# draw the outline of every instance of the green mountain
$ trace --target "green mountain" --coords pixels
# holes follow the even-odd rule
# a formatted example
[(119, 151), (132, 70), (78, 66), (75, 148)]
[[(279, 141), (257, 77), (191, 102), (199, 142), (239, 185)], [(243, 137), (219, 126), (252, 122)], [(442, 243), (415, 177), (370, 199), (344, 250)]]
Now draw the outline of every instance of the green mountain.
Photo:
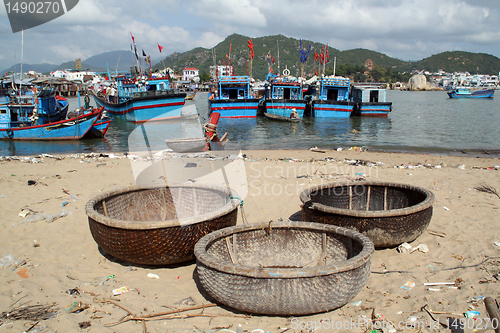
[[(393, 72), (409, 72), (413, 70), (421, 70), (436, 71), (440, 69), (447, 72), (462, 71), (476, 72), (478, 67), (481, 74), (498, 74), (500, 67), (500, 59), (494, 56), (482, 53), (474, 53), (459, 51), (446, 52), (435, 55), (416, 62), (410, 62), (390, 57), (382, 53), (361, 48), (343, 51), (328, 46), (329, 58), (325, 67), (327, 73), (332, 73), (335, 56), (337, 67), (354, 66), (359, 70), (370, 58), (375, 68), (383, 67)], [(207, 49), (199, 47), (183, 53), (174, 53), (155, 65), (153, 69), (168, 67), (172, 68), (179, 73), (186, 67), (195, 67), (200, 71), (200, 75), (208, 75), (210, 66), (228, 64), (234, 65), (236, 75), (246, 75), (249, 70), (249, 51), (247, 42), (251, 38), (233, 33), (212, 49)], [(279, 71), (282, 72), (285, 68), (289, 69), (291, 75), (300, 75), (301, 65), (299, 52), (300, 48), (300, 40), (280, 35), (253, 38), (254, 50), (253, 68), (252, 73), (255, 79), (265, 79), (268, 72), (268, 55), (275, 59), (272, 68), (276, 73), (279, 64)], [(326, 45), (307, 40), (302, 40), (302, 50), (310, 50), (307, 60), (304, 64), (304, 71), (306, 78), (314, 75), (319, 66), (319, 62), (314, 61), (315, 52), (320, 53)]]
[(434, 72), (441, 69), (447, 72), (468, 72), (472, 74), (478, 73), (483, 74), (498, 75), (500, 68), (500, 59), (492, 55), (481, 53), (476, 53), (461, 51), (449, 51), (433, 55), (420, 61), (408, 63), (400, 68), (408, 70), (416, 69), (423, 69)]

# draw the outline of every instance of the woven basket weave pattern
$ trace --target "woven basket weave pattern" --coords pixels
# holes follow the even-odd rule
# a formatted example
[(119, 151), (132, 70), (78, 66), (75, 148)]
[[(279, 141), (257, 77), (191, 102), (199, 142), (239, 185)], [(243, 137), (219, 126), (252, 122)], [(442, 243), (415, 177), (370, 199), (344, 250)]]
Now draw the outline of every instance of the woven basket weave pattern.
[(275, 222), (268, 229), (265, 224), (252, 225), (245, 227), (240, 226), (222, 229), (201, 239), (195, 247), (198, 274), (202, 285), (211, 296), (222, 303), (239, 310), (252, 313), (271, 315), (304, 315), (327, 311), (340, 307), (356, 296), (365, 284), (370, 274), (370, 261), (373, 245), (369, 239), (347, 229), (306, 222)]
[(423, 233), (429, 224), (432, 216), (434, 196), (431, 192), (424, 189), (412, 186), (399, 184), (371, 182), (345, 185), (330, 184), (305, 190), (300, 196), (303, 203), (302, 212), (302, 220), (335, 225), (352, 229), (362, 233), (371, 238), (377, 248), (396, 246), (404, 242), (411, 242)]
[(325, 276), (296, 279), (265, 279), (234, 275), (228, 273), (210, 269), (203, 265), (198, 265), (198, 273), (200, 277), (200, 281), (209, 294), (220, 302), (232, 308), (251, 313), (270, 315), (304, 315), (318, 313), (333, 310), (346, 304), (360, 292), (368, 279), (370, 271), (370, 264), (369, 263), (350, 271)]
[(236, 200), (228, 200), (231, 193), (222, 188), (218, 189), (210, 187), (179, 186), (175, 187), (146, 189), (134, 187), (112, 191), (99, 196), (90, 201), (86, 207), (91, 232), (94, 239), (101, 248), (111, 255), (119, 259), (139, 264), (154, 265), (162, 265), (178, 263), (194, 259), (193, 249), (197, 241), (203, 236), (221, 228), (235, 225), (237, 221), (237, 207)]

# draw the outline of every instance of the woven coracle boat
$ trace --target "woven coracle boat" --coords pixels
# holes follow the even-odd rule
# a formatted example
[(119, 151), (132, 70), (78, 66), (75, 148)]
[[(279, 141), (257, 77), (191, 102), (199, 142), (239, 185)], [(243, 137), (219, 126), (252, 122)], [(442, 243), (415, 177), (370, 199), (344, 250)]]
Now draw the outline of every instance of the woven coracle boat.
[(344, 305), (358, 294), (365, 284), (370, 274), (371, 256), (374, 250), (373, 243), (365, 236), (349, 229), (316, 223), (287, 221), (241, 225), (221, 229), (203, 237), (196, 245), (194, 251), (197, 261), (197, 271), (201, 285), (215, 300), (237, 310), (257, 314), (290, 316), (312, 314), (332, 310)]
[(91, 234), (98, 245), (109, 254), (117, 258), (134, 263), (149, 265), (164, 265), (182, 262), (194, 259), (193, 249), (197, 241), (206, 234), (218, 229), (236, 225), (237, 221), (237, 208), (240, 201), (234, 198), (234, 192), (225, 188), (206, 185), (177, 185), (175, 186), (147, 188), (134, 186), (116, 190), (101, 194), (90, 200), (85, 207), (88, 217)]
[(426, 189), (410, 185), (382, 182), (357, 182), (342, 184), (330, 184), (312, 187), (302, 192), (299, 197), (302, 202), (302, 220), (335, 225), (350, 228), (367, 236), (372, 240), (376, 248), (393, 247), (405, 242), (411, 242), (421, 235), (429, 225), (432, 215), (434, 199), (434, 194)]

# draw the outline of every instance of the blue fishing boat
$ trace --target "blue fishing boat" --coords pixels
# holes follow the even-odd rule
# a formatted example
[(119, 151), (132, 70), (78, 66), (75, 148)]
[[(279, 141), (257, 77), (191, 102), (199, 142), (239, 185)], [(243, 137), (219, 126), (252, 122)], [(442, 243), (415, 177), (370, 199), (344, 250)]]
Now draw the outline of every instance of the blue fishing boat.
[(70, 140), (83, 138), (88, 132), (101, 114), (103, 109), (95, 109), (87, 113), (82, 113), (74, 118), (43, 124), (38, 124), (32, 121), (20, 121), (18, 116), (14, 121), (12, 116), (16, 114), (5, 105), (0, 105), (0, 139), (11, 140)]
[[(156, 121), (180, 118), (182, 107), (185, 102), (186, 93), (180, 93), (179, 91), (169, 89), (169, 81), (167, 77), (157, 78), (131, 78), (127, 76), (119, 76), (110, 88), (105, 89), (113, 91), (106, 94), (104, 90), (92, 91), (96, 104), (113, 114), (124, 115), (127, 121), (138, 123), (149, 121)], [(116, 84), (116, 89), (113, 85)]]
[(392, 111), (392, 102), (386, 102), (386, 89), (375, 86), (363, 85), (356, 85), (351, 88), (352, 101), (355, 103), (353, 115), (358, 116), (372, 116), (387, 117), (388, 113)]
[(474, 90), (468, 87), (457, 87), (447, 92), (448, 96), (451, 98), (493, 98), (494, 96), (494, 89), (484, 89)]
[(28, 91), (20, 94), (16, 91), (11, 91), (5, 96), (0, 99), (0, 107), (2, 107), (3, 120), (4, 128), (8, 117), (8, 122), (31, 123), (34, 121), (39, 125), (50, 123), (64, 119), (67, 113), (69, 102), (58, 104), (55, 93), (53, 89), (44, 89), (38, 92)]
[(259, 99), (254, 98), (254, 96), (250, 94), (250, 80), (249, 76), (220, 76), (217, 85), (216, 94), (209, 97), (209, 107), (210, 113), (215, 112), (220, 113), (220, 118), (255, 118), (257, 114), (257, 110), (259, 105)]
[(266, 87), (265, 100), (265, 113), (285, 118), (289, 118), (293, 111), (296, 110), (296, 116), (299, 118), (303, 118), (306, 112), (306, 108), (308, 101), (303, 98), (303, 88), (300, 82), (290, 77), (284, 76), (286, 77), (275, 77), (271, 79), (268, 79), (269, 83)]
[(319, 94), (313, 102), (313, 113), (314, 117), (341, 117), (343, 118), (350, 117), (354, 108), (354, 103), (349, 100), (350, 79), (338, 76), (334, 76), (332, 77), (322, 77), (318, 83), (319, 87), (318, 92)]

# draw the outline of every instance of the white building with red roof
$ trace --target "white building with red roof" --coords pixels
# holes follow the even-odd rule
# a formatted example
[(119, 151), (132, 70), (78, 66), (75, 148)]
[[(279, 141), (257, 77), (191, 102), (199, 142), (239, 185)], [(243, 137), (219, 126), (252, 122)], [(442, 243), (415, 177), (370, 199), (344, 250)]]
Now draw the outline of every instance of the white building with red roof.
[(193, 80), (195, 82), (199, 82), (199, 70), (193, 67), (188, 67), (183, 70), (183, 76), (182, 80), (185, 81), (189, 81)]

